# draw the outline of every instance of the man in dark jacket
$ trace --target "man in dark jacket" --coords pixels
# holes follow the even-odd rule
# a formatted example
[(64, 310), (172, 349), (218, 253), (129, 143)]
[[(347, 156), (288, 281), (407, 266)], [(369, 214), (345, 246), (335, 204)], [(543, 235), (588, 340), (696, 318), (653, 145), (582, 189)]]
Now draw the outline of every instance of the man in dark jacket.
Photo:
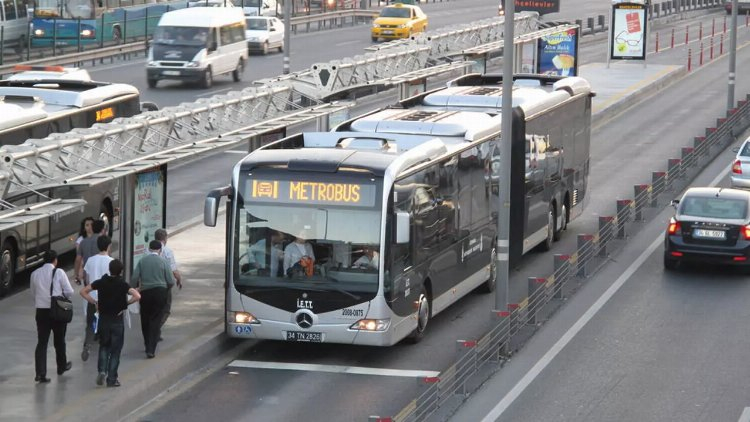
[(174, 276), (169, 264), (161, 255), (162, 243), (156, 239), (149, 243), (149, 253), (139, 260), (132, 274), (131, 285), (138, 288), (142, 296), (141, 305), (141, 325), (147, 358), (154, 358), (157, 344), (160, 334), (161, 326), (167, 302), (167, 289), (175, 284)]
[[(97, 331), (99, 335), (99, 344), (98, 373), (96, 381), (97, 385), (103, 385), (106, 376), (107, 387), (119, 387), (118, 372), (120, 356), (124, 341), (124, 314), (127, 310), (128, 305), (140, 301), (140, 294), (122, 279), (121, 274), (123, 267), (122, 262), (116, 259), (109, 263), (109, 275), (106, 274), (99, 279), (84, 287), (80, 293), (83, 298), (91, 304), (96, 306), (99, 316)], [(98, 303), (90, 294), (95, 289), (98, 293)], [(128, 294), (132, 296), (128, 301)]]

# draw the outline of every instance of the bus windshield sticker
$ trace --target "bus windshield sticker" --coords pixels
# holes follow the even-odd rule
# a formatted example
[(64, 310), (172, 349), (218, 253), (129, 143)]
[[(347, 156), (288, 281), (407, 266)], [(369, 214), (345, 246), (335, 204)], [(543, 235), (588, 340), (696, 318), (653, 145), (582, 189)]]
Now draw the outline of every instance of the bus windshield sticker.
[(374, 207), (376, 196), (376, 186), (371, 184), (318, 182), (295, 180), (252, 180), (248, 197), (259, 202), (265, 202), (297, 204), (334, 205), (365, 207)]

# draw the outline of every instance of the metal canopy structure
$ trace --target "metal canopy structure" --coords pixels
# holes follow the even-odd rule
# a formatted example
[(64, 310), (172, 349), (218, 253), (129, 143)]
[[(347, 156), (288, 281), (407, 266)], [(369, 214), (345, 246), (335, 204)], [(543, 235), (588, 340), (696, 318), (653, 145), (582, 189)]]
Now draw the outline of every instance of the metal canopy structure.
[(41, 219), (52, 217), (53, 220), (69, 212), (83, 208), (86, 204), (86, 200), (80, 199), (63, 200), (61, 199), (53, 199), (24, 207), (13, 207), (7, 211), (0, 212), (0, 231), (4, 231), (17, 228)]
[(184, 159), (218, 148), (235, 146), (253, 136), (318, 119), (351, 105), (321, 104), (302, 108), (289, 99), (293, 94), (290, 89), (281, 87), (248, 88), (250, 89), (179, 106), (173, 110), (145, 113), (132, 118), (116, 119), (113, 123), (97, 125), (89, 129), (78, 129), (62, 134), (53, 134), (43, 139), (32, 139), (21, 145), (0, 148), (0, 188), (4, 198), (43, 187), (67, 184), (94, 184), (161, 164)]
[[(577, 28), (579, 26), (572, 24), (564, 24), (555, 27), (547, 28), (526, 33), (520, 36), (514, 37), (514, 44), (522, 44), (542, 37)], [(465, 49), (454, 54), (467, 56), (472, 55), (480, 55), (499, 51), (503, 49), (504, 45), (504, 40), (497, 41), (477, 46)]]
[[(426, 34), (419, 34), (409, 39), (397, 40), (366, 48), (369, 52), (365, 54), (326, 63), (314, 64), (307, 70), (277, 77), (258, 80), (259, 84), (289, 86), (307, 96), (318, 99), (322, 99), (353, 88), (375, 83), (381, 80), (426, 68), (453, 54), (459, 53), (465, 49), (497, 41), (502, 40), (504, 18), (491, 18), (467, 24), (455, 26)], [(538, 13), (518, 13), (514, 19), (516, 33), (525, 34), (537, 30), (539, 26)]]

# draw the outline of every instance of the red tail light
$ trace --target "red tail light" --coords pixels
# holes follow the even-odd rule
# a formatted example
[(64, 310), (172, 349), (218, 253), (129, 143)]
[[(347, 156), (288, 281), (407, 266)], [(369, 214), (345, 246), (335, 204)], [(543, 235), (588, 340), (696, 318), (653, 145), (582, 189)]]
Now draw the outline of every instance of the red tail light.
[(750, 240), (750, 225), (746, 225), (742, 227), (742, 233), (745, 240)]
[(741, 161), (736, 159), (732, 166), (732, 173), (737, 174), (742, 174), (742, 170)]
[[(671, 218), (667, 231), (669, 235), (673, 235), (678, 234), (681, 228), (681, 223), (673, 218)], [(744, 226), (747, 227), (749, 226)], [(744, 232), (747, 233), (749, 232)]]

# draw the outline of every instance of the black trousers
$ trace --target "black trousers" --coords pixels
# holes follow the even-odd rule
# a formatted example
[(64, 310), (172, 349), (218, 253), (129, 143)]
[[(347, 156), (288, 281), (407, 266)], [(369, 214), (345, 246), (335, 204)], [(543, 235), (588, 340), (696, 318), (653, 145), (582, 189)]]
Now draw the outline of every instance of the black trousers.
[(47, 369), (47, 350), (50, 334), (53, 333), (53, 342), (55, 350), (57, 366), (58, 370), (64, 370), (67, 362), (65, 338), (67, 326), (67, 323), (52, 320), (51, 316), (51, 312), (49, 308), (37, 308), (35, 317), (37, 326), (38, 342), (35, 351), (35, 366), (36, 376), (41, 377), (46, 377)]
[(161, 323), (161, 327), (163, 327), (171, 313), (172, 299), (172, 287), (168, 287), (167, 290), (166, 302), (164, 310), (163, 317)]
[(160, 336), (162, 322), (167, 301), (167, 288), (153, 288), (141, 292), (140, 308), (141, 324), (146, 354), (155, 354), (156, 345)]

